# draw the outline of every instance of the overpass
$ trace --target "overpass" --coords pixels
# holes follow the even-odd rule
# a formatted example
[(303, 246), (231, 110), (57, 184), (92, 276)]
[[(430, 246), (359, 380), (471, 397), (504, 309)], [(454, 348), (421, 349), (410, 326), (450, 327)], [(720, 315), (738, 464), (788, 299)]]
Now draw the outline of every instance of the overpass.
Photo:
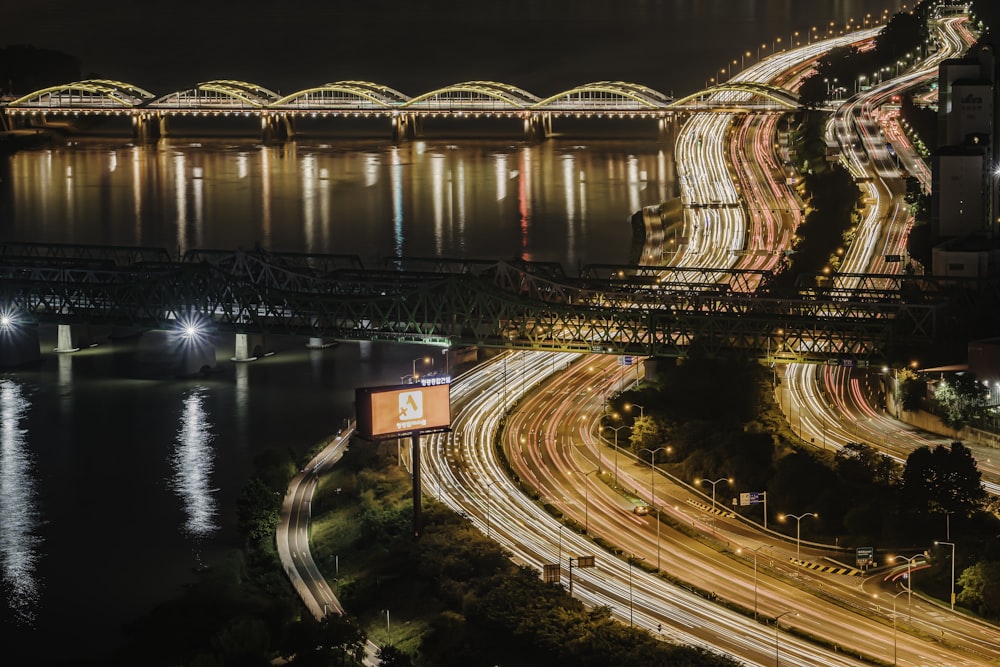
[(232, 80), (215, 80), (159, 96), (132, 84), (104, 79), (90, 79), (45, 88), (11, 100), (0, 108), (14, 126), (44, 124), (48, 118), (118, 117), (130, 120), (136, 140), (151, 140), (168, 134), (170, 118), (242, 116), (259, 120), (263, 140), (291, 138), (296, 134), (296, 121), (307, 118), (385, 118), (390, 120), (394, 139), (417, 137), (425, 118), (507, 118), (521, 121), (526, 138), (543, 138), (551, 134), (553, 121), (560, 118), (649, 119), (656, 121), (661, 132), (668, 132), (678, 115), (692, 112), (779, 113), (798, 108), (799, 102), (796, 93), (768, 84), (731, 81), (677, 100), (643, 85), (619, 81), (592, 82), (543, 98), (510, 84), (488, 81), (471, 81), (454, 84), (411, 97), (385, 85), (363, 81), (339, 81), (301, 90), (284, 96), (257, 84)]
[[(290, 335), (346, 341), (390, 341), (463, 346), (682, 357), (693, 345), (710, 354), (736, 349), (758, 357), (781, 357), (784, 361), (867, 360), (896, 345), (925, 345), (933, 342), (944, 306), (932, 303), (909, 305), (889, 294), (879, 302), (804, 293), (790, 298), (760, 297), (720, 290), (709, 293), (689, 288), (686, 276), (673, 276), (665, 267), (656, 280), (649, 280), (650, 267), (587, 270), (579, 277), (567, 276), (557, 263), (391, 259), (377, 269), (366, 269), (355, 256), (239, 251), (192, 250), (176, 261), (157, 248), (19, 244), (0, 244), (0, 325), (108, 325), (138, 329), (176, 329), (191, 324), (237, 335)], [(720, 282), (732, 279), (723, 271), (704, 269), (705, 281)]]

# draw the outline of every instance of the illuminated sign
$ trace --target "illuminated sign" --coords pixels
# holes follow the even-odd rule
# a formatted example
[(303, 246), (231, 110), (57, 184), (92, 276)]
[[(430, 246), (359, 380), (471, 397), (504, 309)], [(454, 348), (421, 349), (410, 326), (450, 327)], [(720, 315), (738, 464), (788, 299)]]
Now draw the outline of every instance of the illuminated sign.
[(356, 389), (357, 429), (362, 436), (371, 439), (389, 437), (416, 431), (444, 429), (450, 427), (450, 384), (438, 384), (429, 386), (415, 385), (363, 388)]

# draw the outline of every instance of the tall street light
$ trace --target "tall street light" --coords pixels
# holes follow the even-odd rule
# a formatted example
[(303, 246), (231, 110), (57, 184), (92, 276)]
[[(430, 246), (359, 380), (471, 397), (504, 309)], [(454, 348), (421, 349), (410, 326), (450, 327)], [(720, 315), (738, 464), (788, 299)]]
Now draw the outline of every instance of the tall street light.
[(418, 378), (416, 367), (416, 363), (420, 361), (425, 365), (431, 363), (432, 359), (428, 355), (423, 357), (419, 357), (412, 360), (412, 380), (415, 384)]
[(644, 415), (644, 406), (638, 404), (632, 403), (626, 403), (624, 407), (626, 410), (630, 410), (633, 407), (638, 408), (640, 412), (639, 416), (641, 419)]
[(712, 506), (714, 510), (716, 507), (716, 485), (721, 482), (725, 481), (731, 485), (733, 482), (733, 478), (720, 478), (716, 480), (703, 479), (696, 480), (696, 484), (700, 485), (701, 483), (706, 482), (712, 484)]
[(950, 606), (952, 611), (954, 611), (955, 601), (955, 543), (944, 541), (935, 541), (935, 545), (943, 545), (951, 547), (951, 585)]
[(908, 621), (912, 620), (911, 606), (912, 600), (912, 565), (914, 560), (923, 554), (917, 554), (910, 557), (902, 556), (895, 556), (894, 559), (902, 559), (907, 561), (907, 582), (908, 604)]
[(790, 610), (778, 614), (775, 618), (775, 665), (778, 667), (780, 663), (779, 658), (779, 650), (778, 637), (779, 621), (782, 617), (789, 614), (798, 615), (795, 611)]
[(758, 602), (758, 561), (757, 559), (759, 550), (763, 548), (770, 548), (770, 545), (765, 544), (761, 544), (751, 550), (753, 554), (754, 572), (754, 619), (757, 620)]
[[(892, 598), (893, 634), (893, 666), (897, 665), (897, 641), (896, 618), (896, 599), (906, 591), (900, 591), (889, 596)], [(878, 599), (878, 594), (875, 594), (874, 598)]]
[(799, 515), (786, 514), (779, 515), (779, 521), (783, 521), (787, 518), (796, 520), (797, 529), (796, 530), (796, 544), (797, 546), (796, 559), (801, 561), (800, 554), (800, 526), (801, 519), (807, 517), (818, 518), (818, 513), (804, 513)]
[(665, 451), (669, 454), (672, 453), (672, 447), (668, 446), (662, 446), (655, 449), (643, 448), (640, 451), (650, 452), (650, 504), (655, 506), (655, 499), (654, 486), (655, 480), (654, 476), (655, 466), (654, 462), (656, 453), (661, 451)]
[(618, 433), (621, 429), (629, 427), (626, 425), (622, 425), (617, 427), (611, 426), (605, 427), (615, 432), (614, 442), (614, 449), (615, 453), (614, 462), (614, 483), (617, 488), (618, 482)]

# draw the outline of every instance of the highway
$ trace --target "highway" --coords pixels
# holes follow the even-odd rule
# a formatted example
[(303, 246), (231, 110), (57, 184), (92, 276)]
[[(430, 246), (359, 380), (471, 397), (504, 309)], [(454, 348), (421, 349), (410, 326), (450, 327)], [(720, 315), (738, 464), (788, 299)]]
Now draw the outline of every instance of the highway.
[[(893, 647), (892, 621), (885, 604), (871, 597), (877, 588), (861, 577), (817, 573), (797, 566), (788, 559), (798, 551), (785, 538), (775, 539), (755, 527), (711, 511), (709, 497), (659, 474), (651, 478), (649, 465), (601, 443), (594, 432), (607, 395), (630, 381), (632, 369), (619, 370), (616, 359), (563, 354), (520, 352), (497, 359), (452, 385), (455, 413), (452, 434), (424, 437), (425, 491), (466, 516), (520, 561), (542, 571), (544, 564), (562, 562), (562, 583), (568, 588), (568, 558), (595, 554), (596, 569), (573, 569), (574, 594), (588, 604), (608, 604), (616, 617), (676, 641), (714, 648), (753, 664), (773, 664), (774, 628), (752, 620), (755, 588), (760, 620), (786, 613), (780, 623), (840, 645), (837, 651), (825, 651), (781, 633), (780, 645), (788, 644), (787, 664), (859, 664), (859, 656), (887, 659)], [(1000, 649), (1000, 634), (918, 601), (913, 603), (913, 622), (897, 619), (896, 643), (901, 664), (979, 665), (987, 663)], [(747, 615), (734, 613), (710, 599), (650, 574), (601, 549), (587, 537), (561, 524), (542, 508), (549, 504), (574, 522), (651, 567), (659, 560), (662, 569), (680, 580), (747, 609)], [(696, 540), (663, 523), (656, 529), (655, 515), (635, 516), (630, 500), (612, 491), (615, 470), (620, 485), (634, 490), (648, 503), (650, 481), (654, 484), (656, 505), (674, 521), (702, 535)], [(503, 446), (517, 474), (542, 495), (536, 502), (509, 480), (493, 445), (505, 406), (513, 408), (504, 428)], [(911, 628), (948, 635), (949, 647), (907, 634)], [(832, 550), (803, 545), (803, 559), (819, 560)], [(751, 554), (758, 549), (756, 588)]]

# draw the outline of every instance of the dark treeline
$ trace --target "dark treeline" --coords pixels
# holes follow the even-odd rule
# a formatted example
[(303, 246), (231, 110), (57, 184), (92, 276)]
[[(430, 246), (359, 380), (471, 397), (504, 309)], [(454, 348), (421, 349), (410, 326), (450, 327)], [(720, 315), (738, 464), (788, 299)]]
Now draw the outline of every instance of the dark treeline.
[(70, 55), (57, 51), (38, 48), (28, 45), (11, 45), (0, 49), (0, 90), (5, 95), (21, 95), (47, 87), (81, 79), (81, 65), (78, 59)]

